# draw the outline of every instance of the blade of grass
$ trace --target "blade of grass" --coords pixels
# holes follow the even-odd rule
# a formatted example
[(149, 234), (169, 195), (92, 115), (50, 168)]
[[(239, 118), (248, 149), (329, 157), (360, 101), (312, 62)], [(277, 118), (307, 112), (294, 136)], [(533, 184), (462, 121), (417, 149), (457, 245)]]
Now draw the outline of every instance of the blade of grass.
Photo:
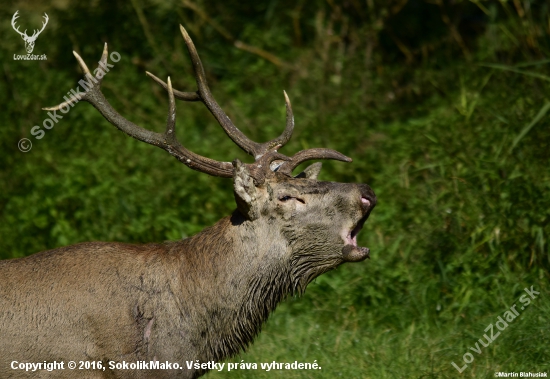
[(550, 102), (546, 100), (544, 104), (535, 117), (528, 125), (526, 125), (514, 140), (508, 152), (510, 154), (515, 147), (527, 133), (531, 130), (533, 126), (541, 120), (550, 108)]
[(479, 66), (503, 70), (512, 72), (528, 76), (533, 77), (547, 81), (550, 81), (550, 77), (542, 74), (526, 71), (520, 70), (516, 68), (509, 66), (504, 65), (487, 63), (482, 63), (484, 64), (478, 64)]
[(541, 61), (528, 62), (520, 63), (515, 65), (516, 68), (523, 67), (533, 66), (537, 66), (550, 63), (550, 59), (539, 60)]

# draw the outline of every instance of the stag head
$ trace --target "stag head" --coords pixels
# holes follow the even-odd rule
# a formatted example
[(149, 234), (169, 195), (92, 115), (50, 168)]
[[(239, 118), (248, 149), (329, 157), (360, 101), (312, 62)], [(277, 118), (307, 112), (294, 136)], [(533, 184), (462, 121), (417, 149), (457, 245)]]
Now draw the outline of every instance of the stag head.
[[(369, 248), (357, 246), (357, 236), (376, 204), (376, 196), (370, 187), (365, 184), (341, 183), (318, 181), (317, 176), (321, 168), (321, 162), (314, 163), (295, 177), (276, 172), (259, 185), (255, 184), (247, 166), (235, 160), (234, 191), (239, 213), (250, 226), (250, 230), (262, 230), (261, 234), (268, 241), (261, 241), (271, 246), (267, 249), (271, 256), (265, 260), (278, 259), (282, 262), (289, 262), (287, 270), (291, 287), (286, 290), (290, 293), (302, 293), (313, 279), (345, 262), (357, 262), (369, 258)], [(276, 243), (284, 245), (282, 249), (272, 248)]]
[(16, 20), (19, 16), (17, 10), (12, 18), (11, 23), (12, 27), (23, 39), (25, 43), (25, 48), (27, 53), (31, 54), (34, 48), (35, 42), (38, 37), (45, 28), (48, 22), (49, 18), (45, 12), (44, 16), (44, 21), (41, 29), (39, 30), (35, 29), (31, 37), (26, 34), (27, 29), (23, 32), (19, 32), (19, 27), (16, 27)]

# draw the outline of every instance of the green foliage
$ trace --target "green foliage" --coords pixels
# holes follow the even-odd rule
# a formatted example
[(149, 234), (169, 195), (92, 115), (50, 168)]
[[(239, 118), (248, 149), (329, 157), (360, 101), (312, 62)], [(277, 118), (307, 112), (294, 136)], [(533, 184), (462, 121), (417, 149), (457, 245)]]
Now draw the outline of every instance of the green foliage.
[[(543, 1), (405, 1), (294, 2), (134, 1), (121, 4), (102, 0), (94, 2), (29, 2), (0, 8), (1, 19), (8, 20), (20, 8), (22, 29), (38, 25), (45, 10), (51, 21), (36, 43), (35, 54), (48, 54), (47, 62), (15, 61), (11, 54), (24, 54), (23, 42), (7, 22), (0, 23), (3, 69), (0, 121), (0, 258), (11, 258), (82, 241), (107, 240), (139, 243), (177, 239), (194, 234), (233, 210), (232, 182), (199, 174), (184, 167), (161, 150), (126, 137), (113, 128), (89, 104), (78, 104), (38, 141), (29, 132), (48, 116), (39, 108), (57, 104), (81, 77), (70, 50), (78, 50), (90, 67), (95, 67), (105, 41), (123, 57), (106, 76), (103, 87), (114, 107), (145, 128), (161, 131), (167, 111), (166, 94), (142, 74), (147, 69), (162, 78), (170, 75), (176, 89), (195, 89), (190, 63), (177, 27), (180, 22), (189, 30), (206, 67), (208, 79), (216, 99), (242, 131), (261, 142), (281, 133), (284, 123), (283, 88), (291, 97), (297, 124), (293, 139), (283, 152), (289, 154), (307, 147), (328, 146), (354, 158), (352, 165), (327, 161), (321, 174), (323, 180), (369, 183), (380, 200), (360, 237), (360, 244), (371, 247), (372, 261), (346, 265), (315, 280), (301, 299), (290, 299), (276, 311), (249, 352), (231, 361), (262, 362), (319, 362), (322, 371), (292, 371), (212, 373), (208, 377), (488, 377), (496, 371), (548, 371), (549, 316), (550, 220), (550, 134), (549, 5)], [(201, 104), (178, 103), (178, 136), (189, 149), (218, 160), (249, 159), (230, 142)], [(485, 328), (517, 301), (524, 288), (534, 286), (542, 294), (460, 375), (450, 364), (463, 365), (461, 356), (483, 336)], [(19, 152), (16, 141), (25, 136), (34, 143), (31, 152)]]

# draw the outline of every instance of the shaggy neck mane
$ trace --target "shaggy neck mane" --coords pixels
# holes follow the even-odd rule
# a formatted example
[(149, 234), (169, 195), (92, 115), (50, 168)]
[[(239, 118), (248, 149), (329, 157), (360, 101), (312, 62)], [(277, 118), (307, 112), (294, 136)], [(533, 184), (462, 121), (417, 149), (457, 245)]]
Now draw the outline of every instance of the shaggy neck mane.
[(291, 277), (290, 261), (283, 259), (286, 247), (282, 244), (282, 238), (260, 239), (257, 226), (244, 219), (237, 211), (232, 216), (224, 218), (213, 226), (190, 238), (173, 244), (170, 251), (182, 261), (179, 266), (180, 284), (185, 283), (190, 287), (182, 288), (177, 295), (184, 314), (195, 314), (194, 320), (199, 319), (200, 337), (193, 344), (200, 347), (201, 354), (196, 358), (202, 361), (220, 361), (245, 350), (259, 332), (263, 323), (282, 300), (295, 292)]

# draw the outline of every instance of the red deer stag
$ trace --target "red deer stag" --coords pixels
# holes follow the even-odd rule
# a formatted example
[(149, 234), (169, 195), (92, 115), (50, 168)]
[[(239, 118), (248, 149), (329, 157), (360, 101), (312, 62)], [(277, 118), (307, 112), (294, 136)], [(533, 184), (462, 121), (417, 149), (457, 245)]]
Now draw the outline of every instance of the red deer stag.
[[(181, 30), (191, 58), (198, 87), (197, 92), (181, 92), (173, 89), (169, 77), (166, 83), (151, 74), (147, 74), (168, 91), (169, 109), (165, 133), (157, 133), (144, 129), (121, 116), (109, 103), (100, 90), (102, 77), (92, 77), (84, 61), (75, 53), (76, 58), (87, 79), (95, 84), (80, 98), (91, 104), (113, 125), (130, 136), (163, 149), (191, 168), (211, 175), (233, 179), (236, 211), (195, 236), (176, 242), (140, 245), (120, 243), (90, 242), (59, 248), (18, 259), (0, 261), (0, 378), (52, 377), (59, 378), (196, 378), (209, 370), (207, 366), (187, 368), (188, 363), (220, 362), (244, 350), (258, 333), (262, 324), (281, 301), (290, 295), (301, 294), (313, 279), (345, 262), (357, 262), (369, 257), (369, 249), (357, 246), (357, 235), (376, 203), (376, 196), (368, 185), (317, 181), (321, 163), (315, 163), (296, 176), (292, 176), (293, 169), (306, 160), (332, 159), (348, 162), (352, 160), (337, 151), (322, 148), (308, 149), (288, 157), (277, 152), (291, 137), (294, 121), (290, 102), (285, 92), (287, 118), (285, 131), (277, 138), (265, 143), (252, 142), (234, 125), (214, 99), (207, 84), (204, 70), (193, 43), (183, 26)], [(220, 162), (193, 153), (178, 142), (175, 133), (175, 99), (203, 102), (230, 138), (240, 147), (255, 158), (255, 163)], [(86, 362), (87, 372), (67, 368), (68, 361)], [(64, 369), (47, 371), (46, 363), (64, 362)], [(106, 65), (108, 52), (106, 44), (99, 65)], [(121, 370), (115, 363), (135, 364)], [(63, 103), (47, 110), (56, 110), (68, 104)], [(36, 368), (40, 373), (24, 370)], [(166, 362), (180, 365), (166, 366)]]

